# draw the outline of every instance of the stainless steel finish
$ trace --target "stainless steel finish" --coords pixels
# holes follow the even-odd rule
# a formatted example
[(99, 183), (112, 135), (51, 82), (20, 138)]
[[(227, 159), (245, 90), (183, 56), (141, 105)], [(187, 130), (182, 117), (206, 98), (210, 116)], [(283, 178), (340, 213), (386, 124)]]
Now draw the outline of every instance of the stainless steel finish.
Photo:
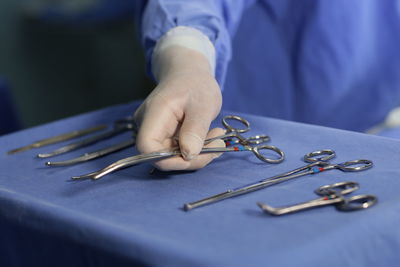
[[(233, 115), (228, 115), (223, 117), (222, 122), (223, 126), (226, 128), (227, 132), (231, 132), (244, 133), (249, 131), (250, 129), (250, 123), (245, 119), (239, 116)], [(245, 128), (242, 129), (233, 127), (228, 123), (228, 120), (235, 120), (241, 122), (244, 126), (245, 124)]]
[(82, 136), (98, 131), (103, 130), (108, 127), (105, 125), (99, 125), (85, 129), (79, 130), (75, 130), (71, 132), (52, 137), (37, 141), (29, 145), (14, 149), (7, 152), (8, 155), (14, 154), (20, 152), (29, 150), (35, 148), (39, 148), (47, 145), (54, 144), (60, 142), (65, 141)]
[(348, 181), (350, 182), (340, 182), (329, 185), (325, 185), (318, 188), (315, 191), (316, 194), (322, 196), (326, 196), (332, 194), (338, 194), (340, 191), (340, 194), (344, 195), (349, 194), (359, 189), (359, 184), (356, 182)]
[(176, 150), (165, 151), (161, 151), (147, 154), (142, 154), (135, 156), (125, 158), (117, 161), (100, 170), (88, 174), (77, 176), (72, 177), (73, 180), (77, 180), (90, 178), (96, 180), (110, 173), (120, 169), (125, 168), (148, 161), (157, 160), (170, 157), (172, 156), (181, 155), (180, 151), (176, 149)]
[[(303, 158), (304, 161), (310, 163), (321, 161), (327, 161), (331, 159), (336, 157), (336, 155), (334, 151), (330, 149), (324, 149), (322, 150), (314, 151), (306, 154)], [(323, 157), (318, 157), (318, 156), (322, 156)]]
[[(324, 150), (315, 151), (305, 155), (304, 161), (312, 163), (285, 173), (264, 179), (256, 182), (233, 189), (193, 202), (184, 204), (184, 210), (188, 211), (192, 209), (233, 197), (249, 193), (263, 188), (289, 180), (308, 175), (319, 173), (327, 170), (338, 169), (345, 172), (360, 171), (371, 168), (373, 165), (372, 161), (368, 160), (355, 160), (346, 162), (339, 164), (332, 164), (327, 161), (335, 157), (335, 152), (332, 150), (326, 149)], [(361, 166), (351, 167), (353, 165), (359, 165)], [(324, 156), (322, 157), (316, 157), (318, 156)]]
[(334, 204), (341, 203), (343, 200), (339, 198), (328, 199), (322, 198), (306, 202), (291, 206), (280, 208), (275, 208), (268, 205), (264, 203), (258, 202), (257, 203), (257, 204), (263, 211), (273, 215), (281, 215), (295, 212), (300, 211), (306, 209), (313, 208), (321, 206), (330, 205)]
[(369, 208), (377, 202), (377, 198), (372, 195), (359, 195), (348, 198), (344, 198), (343, 195), (349, 194), (359, 189), (359, 184), (355, 182), (341, 182), (330, 185), (326, 185), (318, 188), (315, 192), (323, 197), (316, 199), (298, 204), (290, 206), (279, 208), (275, 208), (263, 203), (259, 202), (256, 204), (265, 212), (274, 215), (282, 215), (295, 212), (301, 211), (307, 209), (323, 206), (330, 205), (336, 205), (337, 209), (344, 211), (351, 211)]
[[(217, 139), (223, 139), (226, 143), (227, 147), (223, 148), (203, 148), (200, 153), (231, 152), (249, 151), (253, 152), (256, 157), (262, 161), (269, 163), (276, 164), (282, 162), (285, 156), (283, 151), (274, 146), (266, 145), (258, 145), (270, 140), (268, 136), (264, 135), (259, 135), (248, 138), (243, 137), (239, 133), (247, 132), (250, 128), (250, 123), (242, 117), (236, 116), (225, 116), (222, 121), (223, 124), (226, 129), (226, 133), (223, 135), (205, 140), (205, 144), (208, 144)], [(119, 160), (100, 170), (88, 174), (71, 177), (75, 180), (87, 178), (98, 179), (105, 175), (120, 169), (132, 166), (144, 162), (158, 160), (170, 157), (181, 155), (178, 146), (170, 149), (146, 154), (138, 155)], [(275, 152), (279, 156), (276, 158), (269, 158), (261, 153), (262, 150), (269, 150)], [(245, 126), (245, 128), (236, 128), (229, 124), (227, 120), (236, 120)], [(254, 144), (258, 146), (251, 146)]]
[(115, 152), (129, 147), (133, 147), (135, 144), (135, 138), (131, 139), (106, 148), (96, 151), (90, 153), (86, 153), (79, 157), (74, 158), (69, 160), (54, 162), (46, 162), (47, 167), (48, 166), (66, 166), (84, 162), (98, 158)]
[[(142, 154), (130, 157), (125, 158), (113, 163), (106, 167), (98, 171), (83, 175), (71, 177), (75, 180), (90, 178), (94, 180), (98, 179), (112, 172), (135, 165), (145, 162), (163, 159), (175, 156), (180, 156), (181, 153), (178, 147), (177, 147), (170, 150), (160, 151), (147, 154)], [(229, 152), (248, 151), (252, 151), (259, 159), (269, 163), (277, 163), (281, 162), (284, 158), (284, 153), (280, 149), (273, 146), (265, 145), (256, 147), (246, 146), (239, 146), (242, 148), (240, 150), (236, 150), (237, 146), (223, 148), (203, 148), (199, 153), (216, 153)], [(275, 152), (279, 155), (279, 159), (270, 159), (264, 156), (259, 152), (261, 150), (270, 150)]]
[(337, 205), (337, 209), (341, 211), (352, 211), (369, 208), (370, 207), (377, 203), (377, 197), (373, 195), (357, 195), (347, 199), (346, 198), (344, 203), (340, 205)]
[(136, 131), (136, 127), (133, 121), (133, 118), (126, 118), (128, 119), (118, 120), (114, 122), (114, 128), (108, 131), (88, 138), (77, 142), (72, 143), (48, 153), (43, 153), (36, 155), (40, 158), (46, 158), (58, 155), (72, 151), (77, 149), (83, 147), (90, 145), (105, 139), (110, 138), (123, 132), (130, 130)]
[[(250, 131), (250, 123), (245, 119), (239, 116), (231, 115), (223, 116), (222, 123), (226, 130), (225, 134), (216, 137), (210, 138), (205, 140), (205, 144), (208, 144), (217, 139), (224, 139), (228, 146), (236, 144), (248, 145), (252, 144), (256, 145), (257, 144), (261, 144), (270, 141), (270, 137), (266, 135), (260, 135), (254, 136), (247, 138), (244, 137), (240, 134)], [(231, 120), (236, 121), (244, 125), (244, 128), (239, 128), (233, 127), (228, 121)]]

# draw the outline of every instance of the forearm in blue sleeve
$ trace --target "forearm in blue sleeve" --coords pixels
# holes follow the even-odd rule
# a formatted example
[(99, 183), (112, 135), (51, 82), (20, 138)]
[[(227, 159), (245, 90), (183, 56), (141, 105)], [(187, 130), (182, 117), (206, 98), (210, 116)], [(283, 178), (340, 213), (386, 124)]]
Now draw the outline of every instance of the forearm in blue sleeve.
[(215, 76), (222, 89), (224, 81), (228, 63), (231, 57), (231, 39), (239, 22), (242, 13), (245, 7), (252, 1), (238, 0), (233, 1), (225, 0), (148, 0), (142, 15), (141, 36), (142, 42), (146, 50), (146, 56), (148, 64), (148, 70), (151, 70), (151, 58), (154, 47), (157, 41), (170, 29), (179, 26), (186, 26), (198, 29), (208, 37), (214, 45), (216, 50), (216, 65)]

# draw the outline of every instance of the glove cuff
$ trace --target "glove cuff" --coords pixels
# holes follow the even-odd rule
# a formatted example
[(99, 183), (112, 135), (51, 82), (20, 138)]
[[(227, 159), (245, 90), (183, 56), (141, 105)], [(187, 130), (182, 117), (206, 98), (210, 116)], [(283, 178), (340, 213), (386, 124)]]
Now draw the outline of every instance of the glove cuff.
[(158, 75), (161, 67), (158, 59), (162, 52), (169, 47), (174, 45), (178, 45), (186, 48), (194, 50), (204, 55), (207, 59), (210, 65), (213, 75), (215, 72), (216, 59), (215, 56), (215, 50), (214, 46), (207, 36), (200, 31), (194, 28), (185, 26), (179, 26), (171, 29), (166, 33), (158, 40), (153, 52), (152, 61), (152, 71), (154, 76), (158, 81)]

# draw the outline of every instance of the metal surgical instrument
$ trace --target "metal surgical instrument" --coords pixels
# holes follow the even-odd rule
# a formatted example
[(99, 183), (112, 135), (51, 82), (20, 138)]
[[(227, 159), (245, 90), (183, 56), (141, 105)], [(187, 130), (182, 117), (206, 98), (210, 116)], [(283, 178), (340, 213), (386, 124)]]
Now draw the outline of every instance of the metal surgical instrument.
[(100, 125), (92, 127), (86, 129), (78, 130), (52, 137), (37, 141), (29, 145), (14, 149), (7, 152), (9, 155), (28, 150), (35, 148), (39, 148), (48, 145), (53, 144), (64, 141), (79, 137), (98, 131), (99, 131), (104, 129), (108, 127), (105, 125)]
[[(248, 132), (250, 129), (250, 123), (245, 119), (239, 116), (229, 115), (222, 118), (222, 123), (226, 130), (224, 135), (219, 136), (205, 140), (205, 145), (217, 139), (221, 139), (225, 140), (226, 145), (229, 146), (235, 144), (240, 144), (244, 145), (249, 144), (260, 144), (266, 142), (270, 140), (269, 136), (265, 135), (259, 135), (247, 138), (246, 138), (239, 134), (240, 133)], [(133, 139), (128, 140), (106, 148), (96, 151), (90, 153), (86, 153), (79, 157), (67, 160), (61, 161), (52, 161), (46, 162), (46, 166), (66, 166), (88, 161), (123, 149), (135, 145), (135, 136), (133, 136)], [(244, 128), (236, 128), (229, 124), (230, 119), (231, 120), (237, 121), (245, 126)]]
[[(130, 157), (125, 158), (115, 162), (108, 166), (98, 171), (83, 175), (71, 177), (76, 180), (90, 178), (94, 180), (98, 179), (110, 173), (118, 170), (124, 168), (139, 164), (140, 163), (168, 158), (174, 156), (180, 156), (181, 154), (179, 148), (169, 150), (161, 151), (146, 154), (142, 154)], [(222, 148), (203, 148), (200, 153), (232, 152), (249, 151), (253, 152), (256, 156), (256, 157), (265, 162), (270, 163), (280, 163), (284, 158), (284, 153), (279, 148), (272, 146), (266, 145), (254, 146), (246, 145), (242, 145), (238, 144), (230, 147)], [(280, 158), (274, 159), (270, 159), (263, 155), (259, 151), (261, 150), (271, 150), (278, 154)]]
[(338, 164), (333, 164), (329, 163), (330, 159), (334, 158), (336, 154), (333, 150), (326, 149), (309, 153), (304, 156), (304, 161), (310, 164), (285, 173), (261, 180), (257, 182), (246, 185), (233, 189), (193, 202), (184, 204), (184, 209), (186, 212), (195, 208), (210, 204), (226, 199), (251, 192), (276, 184), (299, 177), (306, 175), (314, 174), (329, 170), (336, 169), (346, 172), (352, 172), (365, 170), (371, 168), (373, 165), (372, 161), (362, 159), (349, 161)]
[[(274, 146), (264, 145), (258, 145), (267, 141), (271, 139), (266, 135), (259, 135), (247, 138), (244, 137), (238, 133), (248, 132), (250, 129), (250, 123), (242, 117), (230, 115), (222, 118), (222, 123), (226, 130), (225, 134), (205, 140), (205, 144), (208, 144), (217, 139), (223, 139), (228, 147), (224, 148), (203, 148), (200, 153), (230, 152), (245, 151), (251, 151), (262, 161), (275, 164), (282, 162), (284, 159), (284, 152)], [(91, 178), (94, 180), (101, 178), (105, 175), (120, 169), (139, 164), (143, 162), (163, 159), (169, 157), (181, 155), (179, 147), (175, 147), (168, 150), (153, 152), (153, 153), (137, 155), (120, 160), (98, 171), (84, 175), (72, 177), (75, 180), (87, 178)], [(279, 155), (279, 157), (275, 159), (268, 158), (260, 153), (259, 150), (271, 150)], [(236, 128), (229, 124), (227, 120), (232, 120), (237, 121), (245, 126), (244, 128)], [(258, 146), (251, 146), (256, 143)]]
[(377, 201), (376, 196), (372, 195), (358, 195), (348, 198), (344, 198), (344, 195), (349, 194), (359, 189), (359, 184), (355, 182), (340, 182), (331, 185), (327, 185), (319, 187), (315, 192), (316, 194), (321, 196), (320, 198), (313, 200), (290, 206), (279, 208), (274, 208), (266, 204), (259, 202), (256, 204), (265, 212), (274, 215), (282, 215), (299, 211), (312, 208), (328, 205), (335, 205), (338, 210), (343, 211), (352, 211), (369, 208), (374, 205)]
[(69, 152), (85, 146), (87, 146), (97, 142), (114, 136), (126, 131), (131, 130), (136, 134), (136, 126), (132, 118), (128, 116), (128, 118), (115, 121), (113, 129), (108, 131), (88, 138), (77, 142), (72, 143), (48, 153), (43, 153), (36, 155), (40, 158), (45, 158), (54, 156)]
[(135, 137), (134, 137), (130, 139), (105, 148), (103, 149), (88, 153), (86, 153), (81, 156), (67, 160), (61, 161), (55, 161), (53, 162), (49, 161), (45, 163), (48, 166), (66, 166), (84, 162), (98, 158), (118, 151), (129, 147), (133, 147), (135, 144)]
[[(237, 144), (246, 145), (255, 144), (253, 145), (264, 143), (270, 141), (270, 137), (266, 135), (258, 135), (247, 138), (244, 137), (240, 134), (250, 131), (250, 123), (245, 119), (239, 116), (232, 115), (228, 115), (223, 117), (222, 122), (223, 125), (226, 130), (225, 134), (216, 137), (210, 138), (205, 140), (205, 145), (215, 140), (219, 139), (223, 139), (227, 146)], [(230, 120), (237, 121), (245, 126), (244, 128), (240, 128), (234, 127), (228, 122)]]

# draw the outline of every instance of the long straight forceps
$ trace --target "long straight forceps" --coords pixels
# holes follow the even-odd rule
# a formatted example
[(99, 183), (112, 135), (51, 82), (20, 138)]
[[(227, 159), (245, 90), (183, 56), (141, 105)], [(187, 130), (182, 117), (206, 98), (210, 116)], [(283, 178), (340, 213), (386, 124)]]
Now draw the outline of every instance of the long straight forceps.
[(259, 202), (256, 204), (265, 212), (274, 215), (282, 215), (295, 212), (301, 211), (307, 209), (328, 205), (335, 205), (338, 210), (345, 211), (352, 211), (369, 208), (377, 202), (376, 196), (370, 195), (357, 195), (346, 199), (343, 195), (349, 194), (359, 189), (359, 184), (355, 182), (341, 182), (336, 184), (322, 186), (315, 190), (316, 194), (321, 196), (320, 198), (313, 200), (290, 206), (279, 208), (275, 208), (263, 203)]
[(84, 153), (84, 154), (78, 157), (62, 161), (49, 161), (45, 163), (45, 165), (50, 166), (66, 166), (80, 163), (95, 159), (124, 149), (129, 147), (133, 147), (134, 146), (136, 142), (135, 138), (135, 134), (133, 134), (132, 138), (105, 148), (88, 153)]
[(338, 164), (332, 164), (328, 161), (336, 156), (335, 152), (332, 150), (326, 149), (309, 153), (304, 156), (304, 161), (311, 164), (295, 169), (291, 171), (268, 178), (246, 185), (233, 189), (193, 202), (184, 204), (184, 209), (186, 212), (195, 208), (210, 204), (226, 199), (245, 194), (279, 183), (306, 175), (316, 174), (327, 170), (338, 169), (345, 172), (352, 172), (365, 170), (371, 168), (373, 165), (372, 161), (362, 159), (349, 161)]
[[(123, 132), (130, 130), (132, 130), (134, 136), (136, 133), (136, 126), (132, 118), (128, 116), (128, 118), (115, 121), (113, 129), (103, 133), (83, 139), (83, 140), (72, 143), (48, 153), (43, 153), (36, 155), (40, 158), (45, 158), (54, 156), (69, 152), (77, 149), (83, 147), (90, 145), (105, 139), (110, 138)], [(50, 165), (52, 164), (47, 164)]]
[(7, 154), (9, 155), (28, 150), (35, 148), (39, 148), (48, 145), (54, 144), (60, 142), (66, 141), (71, 139), (79, 137), (98, 131), (99, 131), (104, 129), (108, 127), (105, 125), (100, 125), (88, 128), (79, 130), (76, 130), (56, 136), (55, 136), (37, 141), (31, 144), (18, 148), (8, 151)]

